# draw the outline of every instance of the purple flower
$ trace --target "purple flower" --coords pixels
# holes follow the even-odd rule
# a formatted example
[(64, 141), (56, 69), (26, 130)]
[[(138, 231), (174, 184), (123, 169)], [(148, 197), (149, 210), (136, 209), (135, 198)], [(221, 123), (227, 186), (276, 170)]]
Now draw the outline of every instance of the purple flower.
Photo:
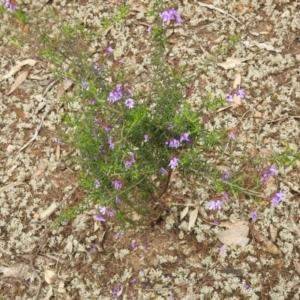
[(132, 95), (132, 90), (128, 88), (126, 91), (127, 95)]
[(138, 282), (137, 281), (137, 280), (138, 279), (134, 278), (129, 282), (134, 283)]
[(97, 215), (93, 215), (95, 216), (93, 217), (95, 221), (104, 222), (106, 221), (102, 215), (96, 214)]
[(228, 193), (223, 193), (223, 196), (226, 201), (229, 201), (230, 199)]
[(229, 137), (233, 139), (237, 139), (236, 138), (235, 132), (231, 131), (229, 134)]
[(107, 54), (111, 54), (113, 52), (113, 48), (109, 46), (109, 48), (108, 46), (105, 50)]
[(135, 243), (133, 241), (131, 245), (132, 250), (133, 250), (137, 247)]
[(57, 144), (62, 145), (64, 145), (64, 142), (60, 139), (58, 137), (57, 142)]
[(209, 210), (221, 210), (222, 206), (223, 206), (223, 202), (219, 200), (213, 200), (209, 202), (208, 205)]
[(132, 299), (134, 297), (134, 293), (131, 291), (130, 290), (129, 295)]
[(166, 144), (171, 148), (177, 148), (181, 145), (180, 144), (179, 140), (178, 140), (174, 138), (170, 139), (170, 141), (167, 141)]
[(126, 169), (129, 169), (132, 165), (132, 164), (136, 162), (134, 157), (134, 153), (132, 152), (129, 153), (130, 158), (126, 160), (124, 164)]
[(166, 176), (168, 174), (167, 170), (162, 167), (159, 169), (159, 173), (163, 176)]
[(145, 134), (147, 135), (144, 135), (144, 142), (148, 142), (149, 140), (149, 135)]
[(94, 182), (94, 185), (96, 189), (100, 187), (100, 181), (96, 179)]
[(119, 292), (121, 291), (121, 286), (119, 285), (117, 285), (113, 291), (112, 294), (113, 297), (117, 297)]
[(130, 98), (125, 101), (125, 105), (129, 108), (133, 108), (134, 106), (134, 100)]
[(181, 134), (180, 138), (180, 142), (186, 141), (186, 142), (190, 143), (191, 141), (189, 138), (189, 133), (185, 133)]
[(113, 184), (115, 189), (117, 189), (117, 190), (122, 188), (123, 184), (121, 181), (117, 180), (112, 180), (112, 184)]
[(176, 170), (174, 169), (178, 166), (179, 160), (177, 157), (175, 157), (171, 159), (169, 165), (168, 165), (172, 170)]
[(246, 282), (244, 285), (244, 287), (247, 291), (250, 287)]
[(265, 172), (260, 179), (260, 182), (262, 182), (266, 181), (277, 172), (277, 170), (275, 166), (271, 166), (268, 171)]
[(256, 211), (255, 211), (251, 213), (250, 216), (251, 217), (253, 222), (257, 220), (258, 216)]
[(173, 9), (168, 9), (170, 10), (166, 10), (159, 14), (159, 16), (162, 20), (163, 22), (167, 22), (172, 20), (176, 21), (176, 23), (181, 25), (182, 21), (182, 20), (178, 13)]
[(226, 100), (229, 102), (233, 102), (234, 101), (232, 95), (230, 94), (226, 94), (225, 99)]
[(245, 90), (243, 89), (238, 89), (235, 94), (237, 94), (235, 95), (241, 97), (239, 98), (244, 98), (245, 96)]
[(169, 130), (173, 129), (173, 124), (171, 123), (170, 122), (167, 126), (168, 131)]
[(118, 197), (117, 196), (115, 200), (117, 204), (120, 204), (121, 202), (120, 198)]
[(280, 201), (285, 199), (285, 194), (282, 192), (280, 191), (278, 192), (273, 196), (272, 201), (272, 206), (276, 206), (278, 205)]
[(108, 138), (110, 139), (107, 139), (107, 143), (108, 143), (110, 149), (113, 150), (115, 145), (112, 139)]
[(224, 244), (223, 246), (217, 248), (219, 252), (221, 252), (225, 250)]
[(115, 216), (116, 212), (117, 211), (113, 209), (109, 209), (107, 212), (107, 214), (111, 217)]
[(121, 84), (118, 84), (115, 90), (109, 93), (108, 102), (113, 103), (119, 100), (123, 97), (122, 86)]
[(107, 208), (105, 207), (101, 207), (101, 205), (98, 209), (101, 214), (104, 215), (106, 214), (107, 210)]
[(11, 4), (9, 0), (3, 0), (3, 3), (6, 8), (11, 12), (13, 12), (18, 9), (17, 5)]
[(83, 78), (81, 82), (83, 87), (86, 91), (89, 91), (89, 83), (84, 79)]
[(94, 100), (96, 99), (91, 99), (90, 101), (90, 105), (94, 105), (96, 101)]
[(230, 175), (228, 171), (224, 171), (223, 175), (223, 179), (226, 180), (228, 180), (230, 177)]
[(152, 30), (152, 27), (150, 25), (147, 29), (147, 33), (150, 34), (151, 34)]

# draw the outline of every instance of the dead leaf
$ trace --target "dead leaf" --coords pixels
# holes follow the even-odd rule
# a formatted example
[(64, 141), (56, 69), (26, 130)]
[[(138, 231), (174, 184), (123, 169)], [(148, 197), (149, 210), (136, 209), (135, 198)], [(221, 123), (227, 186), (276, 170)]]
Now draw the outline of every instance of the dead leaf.
[(21, 73), (16, 79), (10, 90), (6, 95), (9, 95), (15, 91), (26, 79), (28, 75), (29, 71), (25, 71)]
[(60, 157), (60, 144), (57, 144), (56, 151), (56, 160), (59, 161)]
[(53, 295), (53, 289), (51, 285), (50, 285), (49, 289), (45, 297), (45, 298), (42, 299), (44, 300), (50, 300)]
[(198, 214), (198, 208), (195, 208), (190, 214), (188, 227), (188, 231), (192, 230), (190, 229), (193, 228), (196, 222)]
[(20, 263), (21, 264), (17, 264), (10, 267), (0, 267), (0, 273), (4, 274), (1, 276), (6, 277), (16, 277), (14, 278), (21, 277), (25, 277), (29, 271), (30, 269), (31, 268), (27, 265)]
[(12, 145), (8, 145), (6, 150), (9, 155), (11, 153), (15, 150), (16, 146)]
[(233, 85), (233, 89), (236, 89), (241, 86), (241, 74), (239, 73), (237, 73), (235, 77), (235, 79)]
[(249, 232), (249, 229), (248, 222), (243, 220), (237, 220), (233, 223), (230, 221), (225, 221), (220, 223), (219, 226), (224, 227), (231, 228), (228, 230), (226, 230), (218, 233), (217, 235), (219, 239), (224, 245), (229, 245), (227, 246), (234, 245), (245, 246), (249, 243), (250, 239), (247, 237)]
[(270, 224), (270, 233), (271, 239), (273, 242), (276, 241), (278, 233), (278, 229), (272, 224)]
[(67, 292), (65, 288), (64, 287), (64, 282), (62, 281), (60, 281), (58, 285), (58, 287), (57, 292), (61, 294), (66, 294)]
[(50, 269), (46, 270), (45, 269), (44, 275), (45, 281), (50, 285), (51, 285), (56, 281), (57, 277), (56, 273), (52, 270), (48, 270)]
[(293, 262), (295, 267), (296, 272), (300, 275), (300, 263), (295, 261)]
[(0, 81), (2, 81), (12, 76), (18, 72), (22, 67), (22, 66), (27, 65), (34, 66), (38, 61), (32, 59), (28, 59), (17, 63), (7, 74), (2, 77)]
[(37, 177), (43, 173), (45, 171), (46, 167), (45, 163), (42, 161), (41, 162), (38, 167), (36, 171), (32, 174), (31, 178), (33, 178)]
[(237, 8), (236, 8), (239, 13), (241, 13), (244, 9), (244, 7), (241, 1), (239, 1), (237, 5)]
[(260, 243), (264, 246), (264, 250), (272, 254), (276, 255), (280, 253), (280, 252), (277, 246), (272, 242), (264, 236), (254, 229), (252, 229), (252, 233), (254, 238)]
[(181, 220), (187, 215), (189, 208), (190, 207), (185, 207), (183, 211), (181, 211), (180, 216), (180, 220)]
[(251, 240), (247, 237), (249, 232), (249, 227), (246, 225), (239, 225), (241, 226), (236, 226), (228, 230), (223, 231), (218, 233), (217, 235), (219, 240), (225, 245), (231, 246), (232, 245), (246, 246), (249, 242)]
[(281, 15), (281, 18), (286, 18), (290, 16), (290, 10), (289, 9), (285, 10)]
[(284, 265), (284, 260), (281, 258), (276, 258), (275, 260), (275, 264), (277, 269), (282, 269), (282, 268)]
[[(246, 48), (250, 48), (256, 46), (260, 49), (264, 49), (270, 51), (275, 51), (276, 49), (272, 45), (265, 43), (260, 43), (256, 41), (252, 41), (254, 40), (250, 41), (244, 41), (243, 44), (244, 44)], [(277, 51), (280, 51), (278, 48)]]
[(262, 118), (262, 113), (258, 111), (255, 111), (254, 116), (256, 118)]
[(287, 225), (282, 226), (284, 227), (293, 233), (299, 236), (300, 238), (300, 230), (296, 223), (295, 222), (293, 218), (293, 209), (291, 208), (289, 212), (288, 208), (285, 213), (287, 220)]
[(248, 59), (238, 58), (228, 57), (230, 58), (227, 58), (225, 62), (221, 63), (218, 63), (217, 65), (225, 69), (225, 70), (232, 69), (239, 65), (243, 62), (247, 60)]

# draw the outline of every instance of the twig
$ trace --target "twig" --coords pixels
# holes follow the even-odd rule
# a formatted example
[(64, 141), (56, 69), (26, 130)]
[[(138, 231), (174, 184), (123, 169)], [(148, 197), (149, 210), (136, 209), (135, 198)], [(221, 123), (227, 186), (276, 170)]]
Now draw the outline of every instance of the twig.
[(199, 5), (203, 7), (206, 7), (210, 9), (215, 10), (232, 18), (240, 24), (242, 24), (239, 20), (232, 15), (228, 13), (224, 10), (216, 7), (212, 5), (203, 3), (202, 2), (198, 2)]
[(34, 221), (39, 223), (44, 221), (50, 217), (61, 205), (65, 203), (68, 198), (73, 194), (78, 187), (78, 185), (76, 185), (70, 193), (66, 196), (65, 196), (63, 200), (57, 204), (57, 205), (47, 216), (40, 220)]
[(18, 152), (19, 153), (26, 148), (36, 139), (41, 128), (43, 124), (43, 122), (48, 113), (51, 111), (53, 106), (52, 105), (47, 108), (41, 120), (39, 125), (38, 125), (32, 138), (24, 145), (22, 147)]
[(39, 296), (41, 288), (42, 282), (41, 278), (37, 272), (33, 264), (33, 262), (31, 258), (30, 260), (30, 264), (39, 282), (37, 289), (37, 292), (35, 297), (34, 300), (38, 300), (39, 298)]

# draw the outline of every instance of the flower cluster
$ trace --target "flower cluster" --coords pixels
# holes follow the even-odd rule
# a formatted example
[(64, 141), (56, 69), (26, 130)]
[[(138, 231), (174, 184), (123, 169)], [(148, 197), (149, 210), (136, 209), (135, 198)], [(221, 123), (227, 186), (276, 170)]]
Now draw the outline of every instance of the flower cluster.
[[(123, 90), (122, 89), (122, 85), (120, 84), (118, 84), (116, 88), (111, 92), (110, 92), (107, 100), (109, 101), (107, 102), (113, 103), (123, 98), (124, 96)], [(133, 108), (134, 106), (134, 100), (130, 98), (129, 98), (125, 100), (125, 105), (129, 108)], [(130, 89), (128, 89), (127, 92), (128, 95), (132, 95), (130, 94), (132, 93)]]
[(174, 138), (172, 138), (168, 141), (165, 144), (169, 146), (171, 148), (178, 148), (181, 144), (183, 142), (191, 143), (191, 140), (189, 138), (189, 133), (185, 133), (181, 134), (181, 135), (179, 140)]
[(116, 213), (117, 212), (113, 209), (110, 209), (106, 207), (103, 207), (99, 206), (94, 215), (94, 219), (95, 221), (104, 222), (106, 221), (105, 216), (112, 217), (114, 217)]
[(113, 291), (112, 294), (113, 297), (115, 297), (119, 296), (119, 292), (121, 291), (121, 286), (119, 285), (117, 285)]
[(276, 193), (273, 197), (271, 201), (272, 205), (272, 206), (276, 206), (280, 203), (279, 202), (285, 199), (285, 194), (282, 192), (280, 191)]
[(160, 19), (161, 18), (164, 23), (170, 21), (174, 20), (177, 24), (181, 25), (182, 23), (182, 19), (178, 13), (173, 9), (168, 9), (159, 14)]
[[(243, 89), (238, 89), (235, 93), (236, 96), (238, 96), (243, 99), (245, 96), (245, 90)], [(227, 100), (229, 102), (233, 102), (234, 100), (233, 101), (233, 96), (230, 94), (226, 94), (225, 96), (225, 100)]]
[(221, 210), (223, 205), (223, 202), (220, 200), (213, 200), (209, 202), (208, 205), (208, 209), (211, 210)]
[(268, 169), (269, 170), (265, 172), (260, 179), (260, 182), (264, 182), (268, 180), (269, 178), (270, 177), (274, 175), (277, 171), (277, 169), (273, 166), (272, 166)]
[(134, 153), (133, 152), (129, 152), (129, 159), (126, 160), (124, 164), (126, 169), (129, 169), (132, 165), (133, 164), (136, 162), (134, 157)]
[(13, 4), (11, 4), (9, 0), (4, 0), (2, 1), (4, 6), (11, 12), (13, 12), (17, 10), (18, 9), (17, 5)]

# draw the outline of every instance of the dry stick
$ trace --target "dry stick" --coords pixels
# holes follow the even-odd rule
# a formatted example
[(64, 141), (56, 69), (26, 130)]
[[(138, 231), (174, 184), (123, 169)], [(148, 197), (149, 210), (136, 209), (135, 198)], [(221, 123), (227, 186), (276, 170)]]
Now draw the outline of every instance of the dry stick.
[(44, 221), (50, 217), (61, 205), (65, 203), (68, 198), (73, 194), (78, 187), (78, 185), (76, 185), (70, 193), (60, 202), (59, 203), (47, 216), (40, 220), (35, 221), (39, 223)]
[(52, 105), (47, 108), (41, 120), (39, 125), (38, 125), (36, 129), (33, 137), (24, 145), (22, 147), (19, 151), (18, 153), (19, 153), (26, 148), (36, 139), (41, 128), (43, 124), (43, 122), (48, 113), (52, 110), (53, 105)]
[(34, 300), (38, 300), (39, 298), (40, 291), (41, 289), (42, 282), (41, 278), (37, 272), (33, 264), (33, 262), (31, 258), (30, 260), (30, 264), (39, 282), (36, 295), (34, 299)]
[(198, 2), (199, 5), (203, 7), (209, 8), (210, 9), (215, 10), (232, 18), (236, 21), (241, 24), (241, 22), (236, 18), (232, 15), (228, 13), (224, 10), (216, 7), (212, 5), (203, 3), (202, 2)]

